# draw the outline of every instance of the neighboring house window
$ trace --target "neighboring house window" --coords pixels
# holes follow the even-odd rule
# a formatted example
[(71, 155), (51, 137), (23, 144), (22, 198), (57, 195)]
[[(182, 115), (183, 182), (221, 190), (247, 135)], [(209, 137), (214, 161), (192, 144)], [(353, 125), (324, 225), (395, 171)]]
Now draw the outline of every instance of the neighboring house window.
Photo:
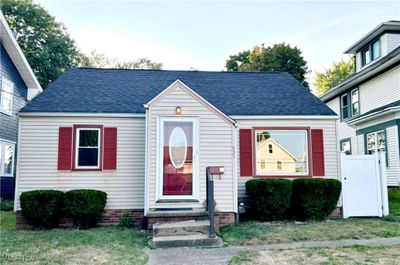
[(96, 169), (100, 168), (100, 150), (101, 136), (101, 132), (100, 128), (76, 128), (76, 137), (75, 164), (75, 168), (80, 169)]
[(7, 113), (5, 114), (11, 115), (12, 111), (13, 91), (13, 83), (3, 77), (2, 77), (1, 91), (0, 108), (0, 112)]
[(345, 94), (340, 97), (340, 109), (341, 119), (344, 120), (354, 117), (360, 114), (360, 108), (359, 93), (359, 89), (357, 88)]
[(11, 143), (5, 142), (0, 142), (0, 176), (8, 176), (13, 177), (14, 169), (14, 159), (15, 145)]
[(341, 118), (344, 120), (348, 118), (349, 116), (349, 99), (347, 94), (341, 96)]
[(382, 131), (373, 132), (366, 134), (367, 148), (367, 154), (373, 154), (379, 151), (385, 151), (386, 149), (386, 137), (385, 132), (384, 130), (380, 130)]
[(380, 40), (378, 39), (370, 44), (365, 48), (361, 51), (362, 61), (362, 66), (364, 66), (377, 59), (381, 56)]
[(273, 148), (272, 144), (269, 144), (268, 146), (269, 150), (269, 154), (273, 154)]
[[(308, 175), (309, 171), (308, 144), (308, 133), (307, 129), (283, 130), (272, 129), (274, 130), (256, 130), (255, 135), (256, 141), (255, 145), (256, 163), (256, 175)], [(272, 146), (273, 154), (269, 152), (271, 145)]]
[(359, 93), (358, 89), (354, 89), (356, 90), (351, 91), (351, 112), (352, 116), (355, 116), (359, 114)]
[(345, 153), (346, 155), (350, 155), (351, 153), (351, 142), (350, 138), (342, 140), (340, 142), (340, 151)]

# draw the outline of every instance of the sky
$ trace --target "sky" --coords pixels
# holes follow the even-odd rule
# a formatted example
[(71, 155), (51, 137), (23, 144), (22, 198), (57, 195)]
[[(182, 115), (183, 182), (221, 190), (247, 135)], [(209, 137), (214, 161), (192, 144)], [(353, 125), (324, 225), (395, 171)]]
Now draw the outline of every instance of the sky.
[(283, 42), (296, 46), (301, 50), (311, 72), (308, 77), (311, 84), (315, 71), (322, 71), (336, 61), (347, 56), (342, 52), (380, 23), (389, 20), (400, 20), (400, 0), (393, 1), (242, 1), (123, 1), (35, 0), (67, 27), (69, 33), (83, 52), (89, 54), (93, 49), (110, 57), (126, 61), (146, 57), (163, 64), (163, 70), (188, 70), (192, 69), (216, 71), (225, 70), (225, 62), (231, 55), (263, 43), (267, 46)]

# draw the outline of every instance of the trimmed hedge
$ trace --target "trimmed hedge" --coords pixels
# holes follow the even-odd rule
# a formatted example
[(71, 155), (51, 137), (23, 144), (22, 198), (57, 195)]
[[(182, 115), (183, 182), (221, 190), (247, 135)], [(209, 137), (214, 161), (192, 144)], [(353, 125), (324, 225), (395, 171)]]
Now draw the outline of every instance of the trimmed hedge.
[(67, 215), (71, 217), (73, 221), (74, 226), (80, 228), (84, 228), (95, 227), (97, 223), (99, 217), (102, 213), (106, 204), (107, 198), (107, 194), (103, 191), (87, 189), (80, 189), (76, 190), (72, 190), (65, 193), (64, 198), (64, 203)]
[(62, 206), (63, 192), (55, 190), (33, 190), (35, 191), (22, 192), (20, 199), (22, 213), (29, 224), (36, 228), (50, 228), (57, 227), (59, 223), (60, 219)]
[(292, 189), (292, 183), (290, 180), (282, 179), (254, 179), (246, 182), (246, 190), (249, 197), (251, 213), (254, 218), (263, 221), (282, 220), (287, 212), (289, 208)]
[(334, 179), (326, 179), (316, 178), (314, 179), (297, 179), (293, 180), (292, 189), (292, 204), (291, 211), (296, 220), (325, 220), (336, 207), (341, 191), (341, 182)]

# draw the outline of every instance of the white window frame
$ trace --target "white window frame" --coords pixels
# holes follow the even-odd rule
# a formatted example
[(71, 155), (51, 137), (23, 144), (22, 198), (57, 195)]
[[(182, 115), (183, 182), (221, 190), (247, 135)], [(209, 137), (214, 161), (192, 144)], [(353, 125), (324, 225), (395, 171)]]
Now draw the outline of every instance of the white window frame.
[[(351, 90), (350, 96), (351, 108), (351, 117), (352, 117), (356, 116), (360, 114), (360, 93), (358, 88)], [(357, 102), (356, 102), (358, 106), (358, 112), (359, 113), (355, 114), (354, 113), (353, 109), (354, 111), (353, 104), (354, 104), (353, 99), (353, 92), (356, 92), (357, 90)]]
[[(89, 128), (76, 128), (76, 135), (75, 140), (76, 138), (75, 145), (75, 169), (100, 169), (100, 165), (101, 161), (100, 162), (101, 148), (101, 129), (99, 128), (94, 128), (96, 127), (91, 128), (87, 127)], [(80, 166), (78, 165), (79, 157), (79, 148), (86, 148), (84, 147), (80, 147), (79, 144), (80, 131), (97, 131), (98, 133), (98, 144), (97, 148), (98, 148), (98, 160), (97, 166)], [(85, 147), (88, 148), (95, 148), (95, 146), (91, 146), (89, 147)]]
[[(280, 173), (263, 173), (257, 172), (257, 163), (258, 159), (257, 158), (256, 151), (253, 159), (255, 159), (255, 175), (258, 176), (291, 176), (295, 177), (300, 176), (310, 176), (310, 162), (311, 156), (310, 149), (309, 136), (310, 138), (309, 131), (309, 130), (303, 128), (299, 129), (295, 128), (291, 129), (271, 129), (265, 128), (267, 129), (258, 129), (254, 130), (254, 134), (253, 136), (254, 141), (254, 145), (253, 143), (254, 150), (257, 150), (257, 132), (272, 131), (285, 131), (289, 132), (300, 131), (304, 131), (306, 134), (306, 148), (307, 148), (306, 152), (307, 154), (306, 171), (302, 173), (297, 172), (291, 173), (286, 172)], [(268, 161), (266, 161), (267, 165)]]
[[(198, 117), (192, 117), (188, 116), (180, 117), (174, 117), (167, 116), (163, 117), (157, 117), (157, 122), (158, 126), (157, 133), (158, 148), (157, 155), (157, 165), (156, 169), (157, 183), (156, 188), (157, 200), (199, 200), (199, 191), (200, 187), (199, 170), (199, 121)], [(164, 123), (167, 122), (192, 122), (193, 138), (193, 149), (192, 154), (193, 154), (192, 177), (192, 195), (163, 195), (163, 158), (164, 138)]]
[[(384, 151), (387, 152), (386, 148), (387, 144), (387, 136), (385, 130), (377, 130), (379, 131), (369, 132), (371, 133), (366, 133), (365, 138), (366, 136), (366, 146), (367, 152), (365, 153), (369, 154), (369, 151), (374, 151), (374, 154), (380, 152), (381, 150), (381, 148), (378, 148), (378, 139), (377, 137), (378, 133), (383, 133), (383, 134), (385, 138), (384, 141), (385, 139)], [(373, 148), (369, 148), (368, 145), (368, 135), (372, 135), (370, 134), (374, 135), (375, 143), (375, 147)]]
[[(1, 151), (0, 158), (0, 176), (3, 177), (14, 177), (15, 158), (15, 143), (13, 142), (8, 141), (0, 140), (0, 153)], [(5, 150), (5, 146), (7, 145), (11, 145), (12, 147), (13, 156), (12, 159), (11, 174), (7, 174), (4, 172), (4, 168)]]
[[(14, 83), (7, 79), (2, 76), (1, 79), (1, 84), (0, 103), (0, 112), (6, 114), (10, 116), (12, 115), (13, 104), (14, 94), (13, 96), (14, 90)], [(8, 111), (4, 111), (3, 108), (3, 102), (4, 96), (2, 96), (6, 93), (10, 93), (10, 110)], [(11, 92), (6, 92), (4, 87), (7, 83), (11, 88)]]

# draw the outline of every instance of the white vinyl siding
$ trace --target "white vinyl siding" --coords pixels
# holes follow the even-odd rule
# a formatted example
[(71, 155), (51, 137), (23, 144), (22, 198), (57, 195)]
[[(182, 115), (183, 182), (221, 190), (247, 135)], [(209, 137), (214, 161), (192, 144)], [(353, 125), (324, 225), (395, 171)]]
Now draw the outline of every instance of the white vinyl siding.
[[(325, 174), (324, 178), (328, 178), (339, 179), (338, 166), (338, 150), (336, 128), (336, 120), (332, 119), (311, 120), (309, 119), (290, 119), (286, 120), (236, 120), (239, 124), (239, 129), (243, 129), (255, 127), (309, 127), (312, 129), (323, 129), (324, 148), (325, 170)], [(238, 163), (239, 180), (238, 183), (238, 197), (240, 198), (245, 197), (246, 188), (244, 183), (253, 178), (240, 176), (240, 163)], [(238, 155), (238, 161), (240, 161), (240, 149)], [(239, 144), (239, 137), (237, 140), (237, 144)]]
[(400, 162), (399, 149), (399, 145), (398, 138), (399, 140), (398, 130), (397, 126), (393, 126), (386, 128), (386, 132), (387, 150), (388, 154), (387, 155), (388, 162), (387, 175), (387, 184), (390, 186), (397, 186), (399, 185), (400, 177)]
[(389, 53), (395, 49), (400, 46), (400, 34), (398, 33), (386, 33), (381, 37), (382, 43), (382, 54), (383, 56)]
[(361, 115), (372, 110), (396, 101), (400, 100), (400, 66), (396, 66), (390, 70), (367, 82), (360, 85), (359, 88), (360, 105)]
[[(144, 209), (144, 186), (145, 122), (144, 118), (67, 117), (20, 117), (20, 126), (19, 161), (18, 167), (16, 188), (17, 198), (24, 191), (40, 189), (54, 189), (64, 191), (86, 188), (105, 191), (108, 195), (106, 209)], [(113, 171), (74, 171), (70, 172), (57, 170), (58, 152), (58, 139), (59, 127), (71, 127), (75, 124), (100, 125), (107, 127), (117, 127), (117, 169)]]
[[(229, 124), (200, 102), (181, 88), (177, 86), (159, 101), (149, 108), (149, 136), (148, 141), (149, 147), (148, 152), (148, 175), (149, 205), (149, 209), (160, 208), (187, 207), (200, 208), (204, 208), (204, 202), (206, 199), (206, 178), (205, 174), (207, 166), (225, 166), (225, 171), (221, 178), (215, 180), (215, 199), (217, 203), (216, 208), (218, 211), (229, 212), (234, 212), (236, 204), (235, 196), (236, 188), (234, 182), (234, 164), (233, 125)], [(156, 164), (157, 158), (157, 133), (158, 127), (157, 123), (158, 117), (166, 117), (164, 116), (183, 117), (185, 116), (198, 118), (199, 136), (199, 203), (186, 202), (178, 203), (156, 203), (157, 198), (156, 194), (157, 178)], [(177, 106), (181, 106), (182, 115), (176, 115), (175, 110)]]

